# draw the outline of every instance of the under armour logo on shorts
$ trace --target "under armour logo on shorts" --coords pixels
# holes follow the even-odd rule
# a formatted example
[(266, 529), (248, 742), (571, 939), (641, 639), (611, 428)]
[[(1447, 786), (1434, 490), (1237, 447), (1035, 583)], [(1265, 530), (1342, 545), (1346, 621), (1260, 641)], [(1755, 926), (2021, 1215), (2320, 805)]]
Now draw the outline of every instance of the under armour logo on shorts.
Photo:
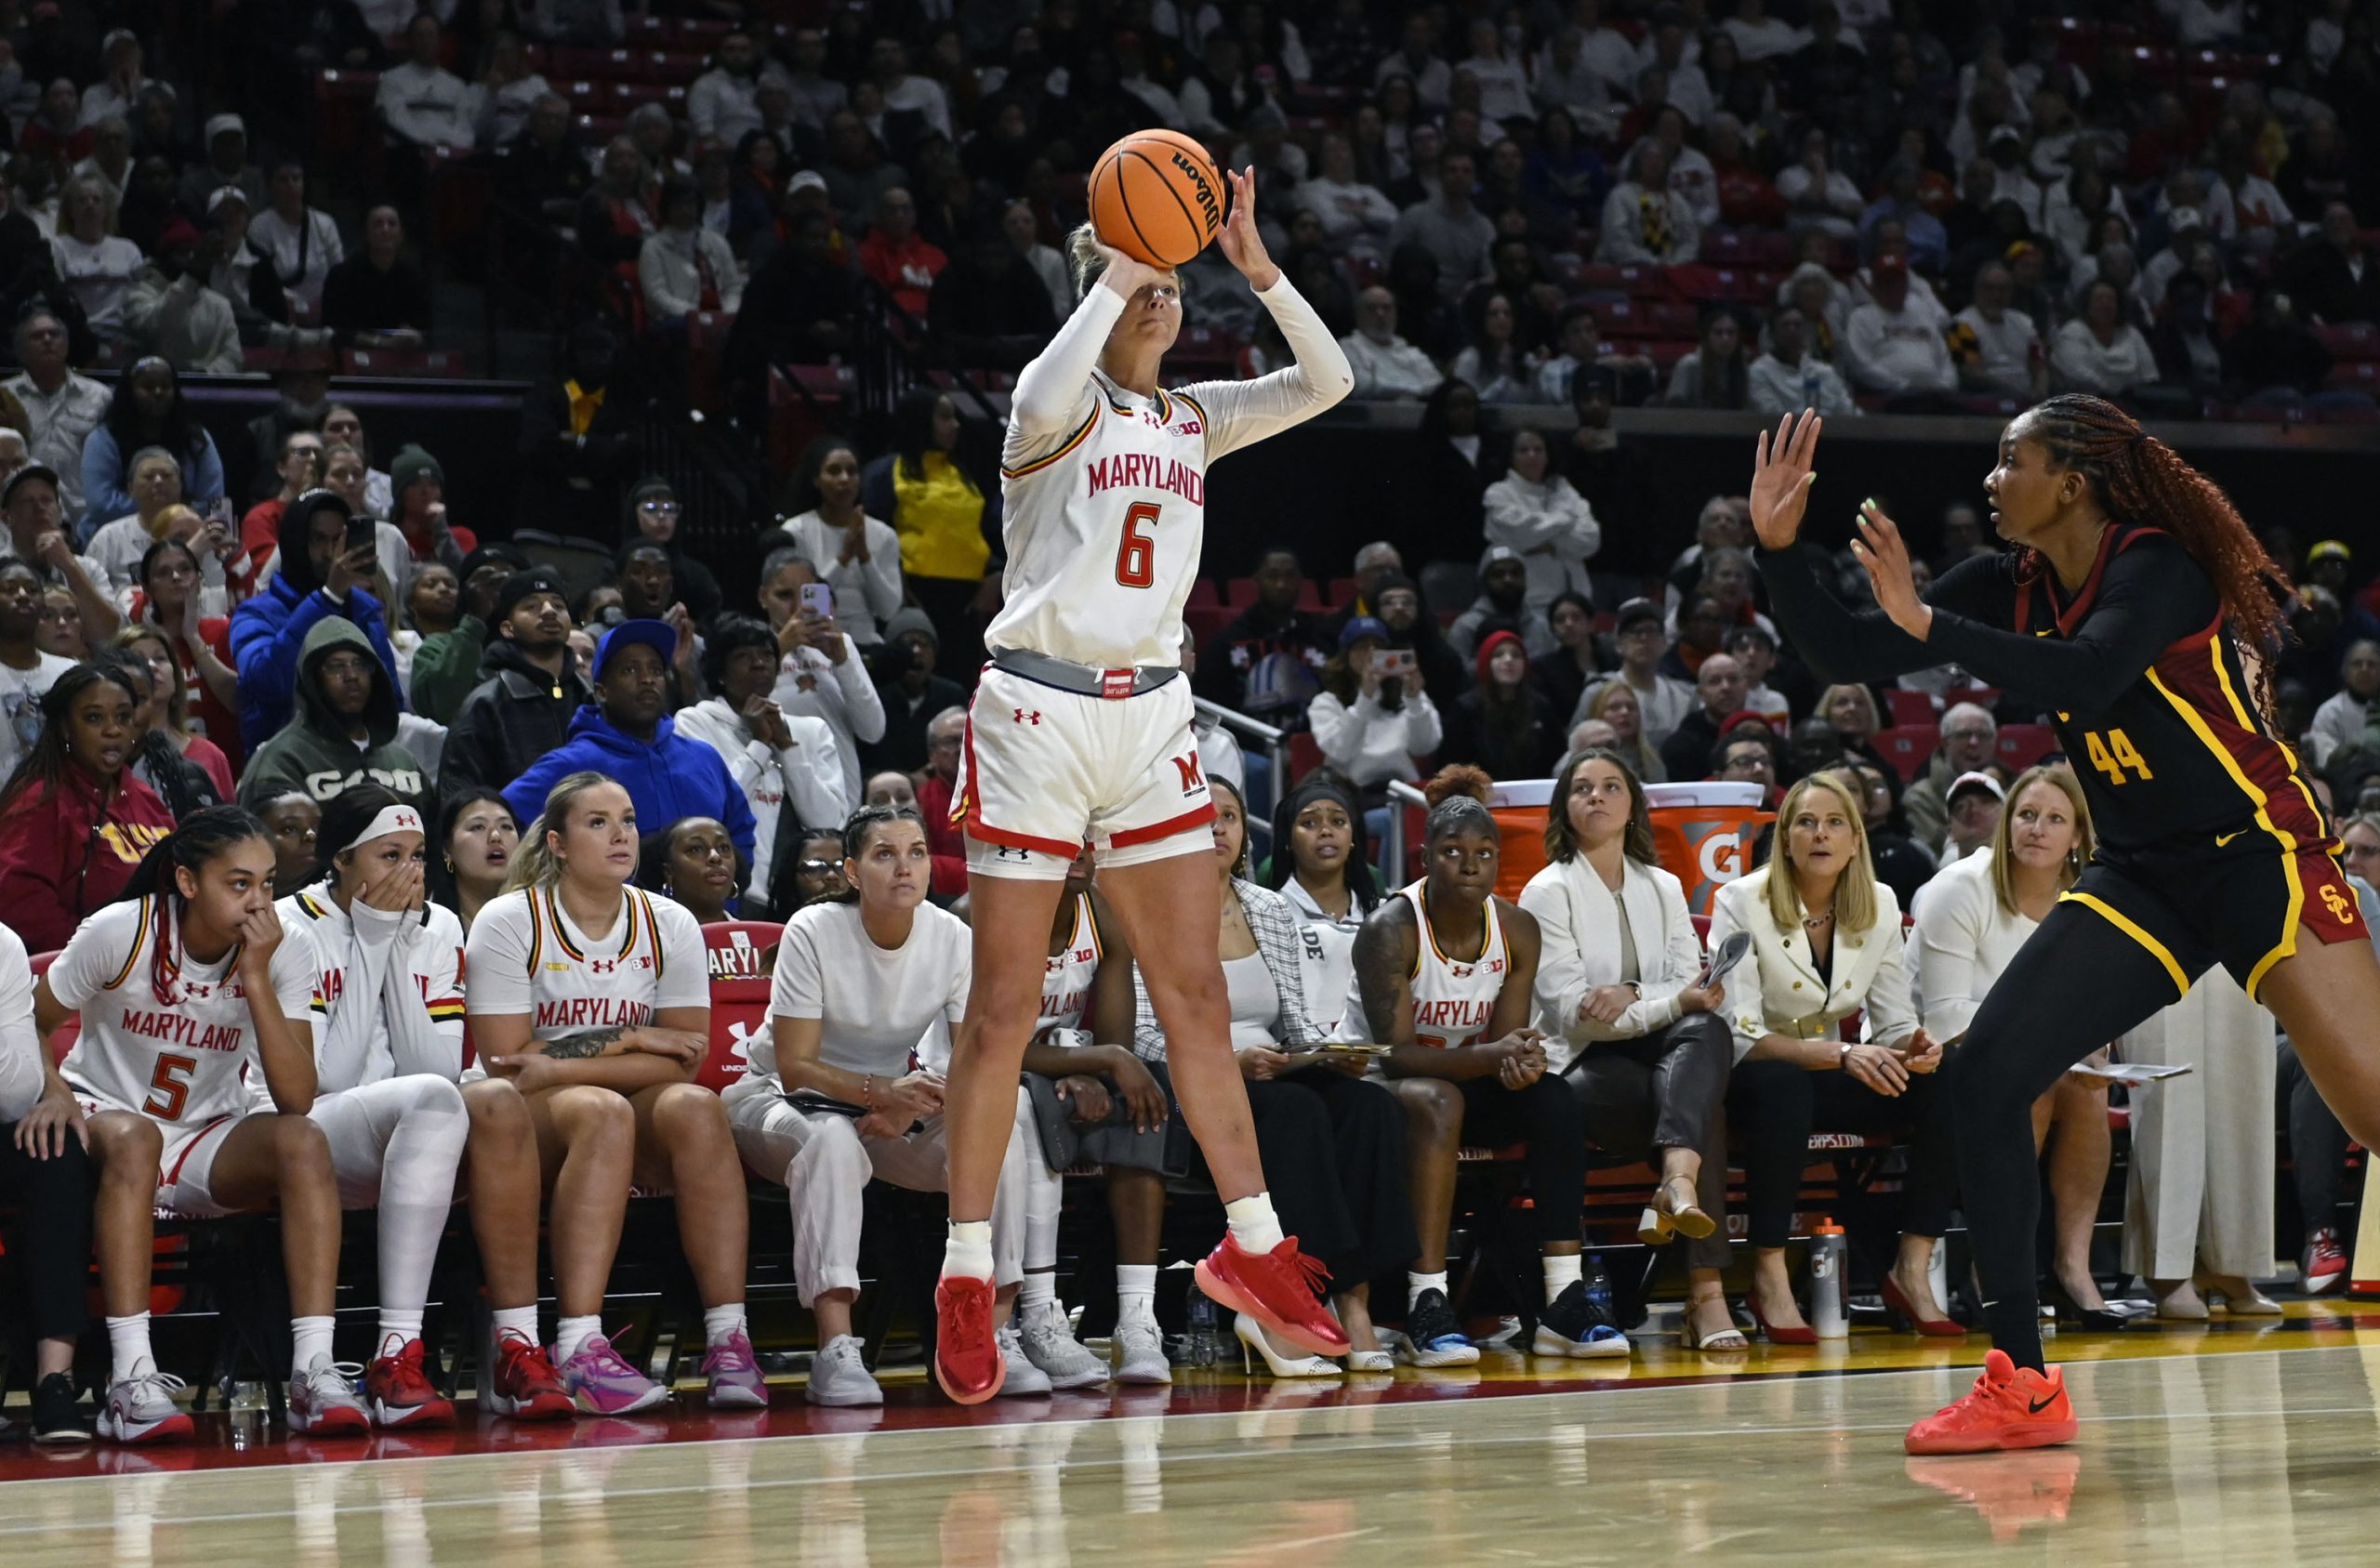
[(1036, 710), (1029, 713), (1020, 707), (1013, 709), (1013, 721), (1020, 724), (1029, 723), (1037, 727), (1041, 723), (1041, 713)]
[(995, 858), (1002, 862), (1025, 863), (1029, 861), (1030, 851), (1023, 847), (1001, 845), (995, 848)]

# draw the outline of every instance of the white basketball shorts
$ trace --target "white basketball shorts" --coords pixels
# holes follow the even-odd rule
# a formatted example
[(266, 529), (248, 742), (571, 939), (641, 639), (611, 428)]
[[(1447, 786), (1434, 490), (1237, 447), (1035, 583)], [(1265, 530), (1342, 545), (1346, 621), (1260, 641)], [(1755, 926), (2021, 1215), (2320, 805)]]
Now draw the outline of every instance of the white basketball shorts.
[(1193, 703), (1185, 677), (1137, 696), (1115, 700), (1076, 694), (995, 667), (985, 668), (972, 705), (953, 811), (967, 836), (971, 874), (1060, 881), (1087, 839), (1102, 866), (1124, 866), (1210, 850), (1213, 807), (1191, 728)]

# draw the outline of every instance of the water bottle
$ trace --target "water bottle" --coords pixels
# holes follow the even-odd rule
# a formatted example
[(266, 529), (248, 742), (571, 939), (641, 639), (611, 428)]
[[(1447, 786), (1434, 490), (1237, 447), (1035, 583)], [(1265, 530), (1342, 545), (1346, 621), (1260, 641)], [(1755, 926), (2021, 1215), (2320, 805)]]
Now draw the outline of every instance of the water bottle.
[(1185, 1364), (1203, 1367), (1213, 1367), (1222, 1357), (1217, 1311), (1214, 1302), (1193, 1284), (1188, 1287), (1186, 1300), (1186, 1329), (1183, 1340), (1183, 1360)]
[(1810, 1286), (1810, 1323), (1820, 1339), (1846, 1339), (1848, 1327), (1846, 1278), (1847, 1243), (1844, 1231), (1827, 1217), (1812, 1228), (1809, 1244)]
[(1599, 1254), (1589, 1255), (1582, 1268), (1582, 1281), (1588, 1303), (1600, 1313), (1603, 1321), (1617, 1324), (1610, 1277)]

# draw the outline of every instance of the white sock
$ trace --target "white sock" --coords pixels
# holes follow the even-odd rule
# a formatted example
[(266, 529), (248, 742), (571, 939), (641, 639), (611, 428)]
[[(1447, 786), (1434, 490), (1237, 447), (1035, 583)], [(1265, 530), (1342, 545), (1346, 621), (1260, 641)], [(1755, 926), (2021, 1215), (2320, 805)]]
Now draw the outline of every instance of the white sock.
[(942, 1278), (955, 1277), (990, 1281), (994, 1269), (990, 1220), (962, 1221), (948, 1221), (945, 1255), (941, 1272)]
[(1119, 1265), (1116, 1269), (1118, 1323), (1130, 1321), (1155, 1325), (1154, 1298), (1157, 1265)]
[(1259, 1254), (1271, 1253), (1286, 1238), (1270, 1200), (1268, 1191), (1227, 1203), (1224, 1206), (1231, 1236), (1243, 1251)]
[(555, 1349), (557, 1362), (566, 1362), (582, 1349), (588, 1340), (601, 1334), (601, 1324), (599, 1315), (590, 1314), (583, 1316), (562, 1316), (558, 1318)]
[(1057, 1299), (1054, 1288), (1055, 1271), (1027, 1272), (1023, 1275), (1017, 1302), (1020, 1320), (1027, 1320), (1036, 1309), (1057, 1307)]
[(1569, 1285), (1580, 1281), (1582, 1276), (1582, 1256), (1575, 1253), (1567, 1255), (1542, 1255), (1541, 1261), (1546, 1301), (1551, 1305)]
[(421, 1337), (424, 1313), (419, 1306), (404, 1311), (383, 1306), (378, 1316), (379, 1343), (377, 1355), (392, 1355), (402, 1349), (404, 1344)]
[(1408, 1272), (1408, 1304), (1417, 1300), (1424, 1291), (1435, 1289), (1445, 1295), (1448, 1290), (1448, 1273), (1443, 1270), (1433, 1273), (1421, 1273)]
[(144, 1311), (129, 1316), (106, 1318), (112, 1353), (111, 1381), (121, 1381), (154, 1368), (150, 1336), (150, 1311)]
[(493, 1335), (499, 1337), (508, 1333), (516, 1335), (534, 1345), (538, 1338), (537, 1307), (534, 1303), (522, 1307), (493, 1309)]
[(332, 1353), (334, 1319), (328, 1315), (296, 1316), (291, 1319), (294, 1373), (304, 1373), (311, 1367), (317, 1359), (327, 1359)]
[(1037, 1272), (1053, 1271), (1058, 1260), (1058, 1233), (1064, 1197), (1063, 1178), (1036, 1157), (1022, 1160), (1025, 1172), (1025, 1192), (1023, 1266), (1028, 1279)]
[(704, 1309), (705, 1343), (707, 1348), (714, 1348), (724, 1344), (731, 1336), (744, 1328), (746, 1320), (745, 1304), (741, 1301)]

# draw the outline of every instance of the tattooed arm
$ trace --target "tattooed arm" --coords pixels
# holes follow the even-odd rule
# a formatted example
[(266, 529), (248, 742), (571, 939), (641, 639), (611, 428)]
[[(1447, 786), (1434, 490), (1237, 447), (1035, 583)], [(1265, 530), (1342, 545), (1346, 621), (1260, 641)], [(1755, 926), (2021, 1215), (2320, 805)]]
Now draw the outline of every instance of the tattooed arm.
[(1458, 1081), (1494, 1073), (1501, 1061), (1499, 1054), (1473, 1049), (1448, 1051), (1416, 1044), (1410, 982), (1419, 954), (1420, 931), (1410, 903), (1400, 897), (1384, 902), (1365, 921), (1353, 945), (1353, 963), (1369, 1041), (1395, 1048), (1382, 1062), (1390, 1077), (1427, 1076)]
[(692, 1080), (702, 1061), (706, 1041), (678, 1015), (687, 1009), (661, 1009), (650, 1024), (591, 1030), (549, 1042), (533, 1038), (528, 1015), (482, 1016), (473, 1019), (474, 1036), (492, 1075), (510, 1077), (524, 1094), (570, 1084), (586, 1084), (629, 1095), (654, 1085)]

